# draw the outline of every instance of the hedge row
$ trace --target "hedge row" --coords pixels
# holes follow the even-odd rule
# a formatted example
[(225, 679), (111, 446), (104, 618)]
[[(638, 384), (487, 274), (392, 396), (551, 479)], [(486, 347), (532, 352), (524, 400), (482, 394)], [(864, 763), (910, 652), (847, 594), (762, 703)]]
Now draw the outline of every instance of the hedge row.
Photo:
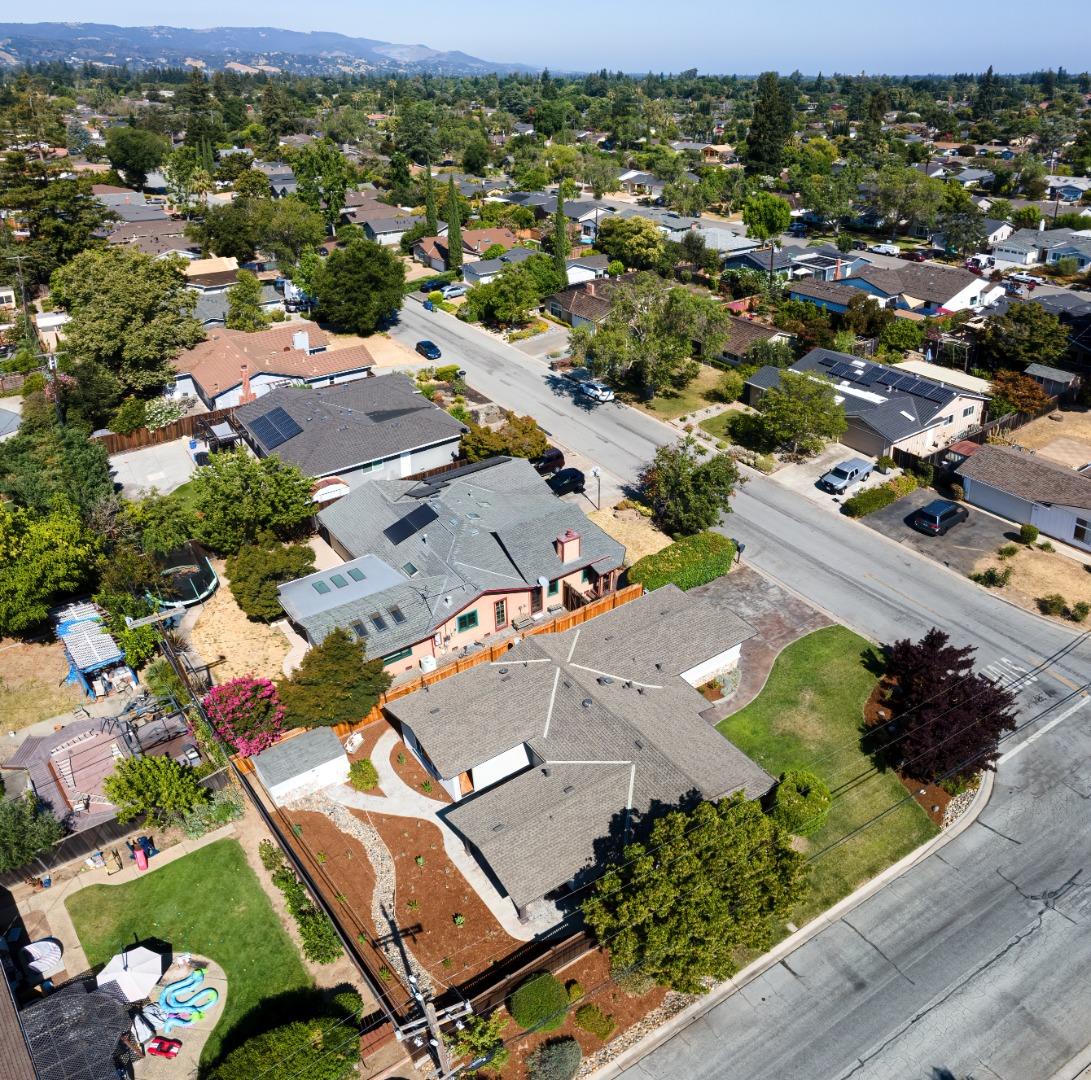
[(917, 489), (920, 482), (914, 475), (906, 473), (880, 486), (862, 491), (845, 500), (841, 508), (845, 514), (854, 518), (862, 517), (885, 507)]
[(713, 580), (727, 573), (735, 560), (736, 548), (731, 540), (715, 532), (703, 532), (674, 542), (659, 552), (641, 559), (630, 568), (628, 574), (628, 582), (642, 584), (650, 592), (667, 584), (673, 584), (686, 591)]

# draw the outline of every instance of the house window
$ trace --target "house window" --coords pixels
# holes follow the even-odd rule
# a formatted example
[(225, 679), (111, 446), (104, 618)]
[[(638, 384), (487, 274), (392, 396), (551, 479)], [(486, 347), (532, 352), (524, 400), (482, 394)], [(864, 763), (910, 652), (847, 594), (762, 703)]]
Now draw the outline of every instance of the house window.
[(392, 605), (387, 609), (389, 614), (393, 620), (395, 624), (399, 625), (406, 622), (406, 618), (404, 614), (397, 605)]
[(494, 624), (497, 629), (502, 628), (507, 625), (506, 600), (501, 600), (494, 602)]
[(387, 630), (387, 625), (381, 614), (377, 611), (369, 614), (369, 618), (379, 632)]
[(589, 568), (584, 568), (581, 572), (581, 584), (587, 584), (591, 582), (591, 572)]
[(1091, 536), (1091, 523), (1087, 520), (1077, 518), (1074, 533), (1074, 539), (1082, 543), (1088, 543)]
[(952, 414), (943, 419), (943, 424), (948, 425), (952, 424), (954, 420), (954, 415)]
[(457, 619), (457, 628), (458, 632), (462, 632), (476, 628), (478, 625), (478, 614), (476, 609), (459, 615)]
[(975, 406), (968, 406), (963, 409), (962, 415), (964, 418), (972, 415), (975, 410)]
[(548, 595), (553, 596), (557, 595), (559, 591), (559, 580), (554, 580), (549, 583), (548, 590)]
[(412, 653), (412, 647), (407, 647), (388, 655), (383, 658), (384, 666), (410, 657)]

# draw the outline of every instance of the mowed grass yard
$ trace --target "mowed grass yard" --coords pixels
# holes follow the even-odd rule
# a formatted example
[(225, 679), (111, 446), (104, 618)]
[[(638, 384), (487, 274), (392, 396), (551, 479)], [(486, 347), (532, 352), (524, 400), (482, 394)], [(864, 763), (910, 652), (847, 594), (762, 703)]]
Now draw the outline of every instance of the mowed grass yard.
[[(243, 1017), (274, 997), (310, 990), (311, 980), (237, 841), (223, 838), (134, 881), (119, 885), (95, 885), (77, 892), (65, 902), (91, 967), (102, 966), (116, 953), (138, 941), (155, 937), (169, 943), (175, 953), (192, 952), (195, 957), (216, 960), (224, 969), (228, 984), (227, 1003), (202, 1052), (202, 1064), (213, 1064), (226, 1038)], [(290, 1018), (271, 1008), (263, 1026), (270, 1027)]]
[(723, 372), (708, 365), (701, 364), (699, 373), (688, 385), (680, 390), (666, 390), (649, 401), (632, 401), (631, 403), (659, 418), (669, 420), (685, 416), (704, 408), (716, 400), (715, 394), (722, 381)]
[[(805, 856), (821, 851), (907, 796), (907, 790), (893, 772), (870, 773), (873, 760), (859, 748), (864, 706), (877, 683), (877, 654), (869, 642), (841, 626), (818, 630), (788, 646), (776, 660), (766, 687), (752, 703), (718, 724), (719, 731), (776, 777), (790, 768), (808, 768), (824, 779), (835, 795), (827, 821), (820, 831), (802, 843)], [(899, 808), (809, 864), (811, 888), (795, 913), (795, 922), (801, 926), (934, 835), (938, 830), (915, 802), (908, 800)]]

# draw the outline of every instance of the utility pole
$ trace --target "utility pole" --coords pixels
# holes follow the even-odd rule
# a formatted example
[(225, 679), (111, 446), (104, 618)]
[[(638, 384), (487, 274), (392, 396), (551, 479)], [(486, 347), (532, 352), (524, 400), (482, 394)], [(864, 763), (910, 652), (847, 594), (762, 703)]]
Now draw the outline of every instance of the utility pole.
[(438, 1069), (437, 1080), (446, 1080), (454, 1075), (442, 1031), (442, 1025), (454, 1021), (457, 1028), (461, 1028), (461, 1018), (473, 1012), (471, 1002), (464, 1000), (437, 1012), (433, 1003), (422, 991), (415, 976), (411, 974), (407, 977), (411, 992), (422, 1012), (421, 1016), (398, 1027), (394, 1035), (399, 1042), (409, 1039), (416, 1048), (423, 1046), (427, 1032), (427, 1043)]
[(6, 261), (16, 263), (20, 290), (22, 311), (24, 319), (24, 334), (28, 349), (33, 347), (30, 339), (31, 327), (27, 305), (27, 296), (22, 263), (31, 257), (27, 255), (6, 256)]

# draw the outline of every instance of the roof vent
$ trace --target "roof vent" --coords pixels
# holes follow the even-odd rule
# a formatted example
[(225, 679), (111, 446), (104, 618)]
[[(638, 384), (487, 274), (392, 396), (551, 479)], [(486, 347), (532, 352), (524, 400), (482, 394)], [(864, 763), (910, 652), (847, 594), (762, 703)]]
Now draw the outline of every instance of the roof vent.
[(429, 710), (430, 715), (431, 714), (438, 714), (440, 710), (439, 707), (435, 707)]
[(581, 703), (582, 707), (586, 709), (591, 707), (593, 703), (593, 699), (589, 698), (584, 698)]
[(614, 679), (610, 676), (604, 676), (606, 675), (598, 677), (597, 682), (601, 685), (609, 685), (613, 683)]
[(492, 830), (494, 833), (502, 831), (505, 827), (503, 823), (498, 823), (493, 826)]
[(501, 676), (508, 674), (509, 669), (506, 667), (502, 667), (498, 669)]
[(638, 694), (643, 695), (645, 692), (645, 688), (639, 685), (636, 689)]
[(634, 745), (636, 749), (640, 750), (644, 749), (643, 744), (640, 740), (634, 740)]
[(662, 663), (660, 662), (656, 662), (655, 667), (657, 671), (662, 671), (663, 667)]
[(550, 769), (547, 767), (543, 767), (541, 771), (542, 771), (542, 775), (547, 777), (550, 776)]
[(632, 688), (633, 685), (632, 680), (627, 680), (623, 682), (622, 687), (626, 689)]

